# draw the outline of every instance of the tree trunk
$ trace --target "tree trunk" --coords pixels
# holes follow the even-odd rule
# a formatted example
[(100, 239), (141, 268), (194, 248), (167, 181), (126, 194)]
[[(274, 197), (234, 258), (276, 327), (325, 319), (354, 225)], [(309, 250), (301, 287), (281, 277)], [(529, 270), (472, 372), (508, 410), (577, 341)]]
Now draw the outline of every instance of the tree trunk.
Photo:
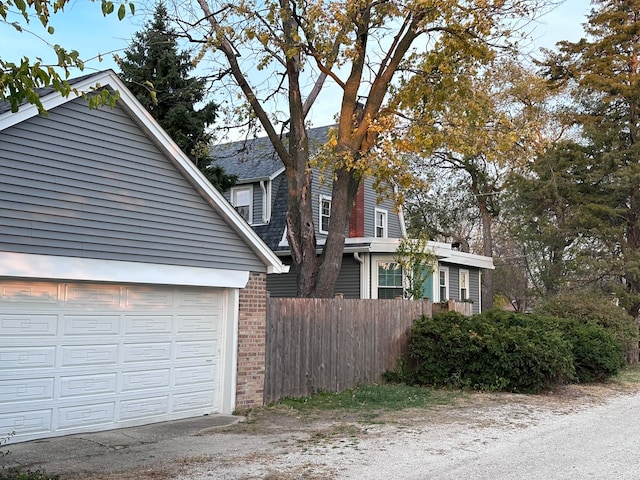
[(314, 296), (321, 298), (333, 297), (335, 292), (335, 286), (341, 267), (343, 256), (344, 246), (348, 223), (360, 182), (358, 177), (353, 170), (340, 169), (336, 171), (332, 191), (332, 197), (330, 219), (331, 227), (320, 259), (320, 263)]
[[(485, 196), (478, 196), (478, 205), (481, 216), (483, 236), (483, 255), (489, 257), (493, 256), (492, 221), (492, 216), (488, 207), (487, 201)], [(481, 303), (483, 310), (488, 310), (493, 308), (493, 294), (494, 290), (493, 281), (493, 270), (488, 269), (483, 272), (482, 281)]]

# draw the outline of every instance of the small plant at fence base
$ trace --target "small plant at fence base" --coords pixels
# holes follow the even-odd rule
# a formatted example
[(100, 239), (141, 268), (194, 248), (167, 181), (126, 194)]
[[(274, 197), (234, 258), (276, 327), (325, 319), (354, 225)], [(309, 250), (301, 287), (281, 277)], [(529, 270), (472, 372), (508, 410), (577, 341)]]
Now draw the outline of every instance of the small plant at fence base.
[(405, 383), (463, 388), (490, 391), (539, 392), (561, 383), (598, 380), (616, 373), (625, 364), (622, 349), (611, 333), (595, 325), (585, 325), (569, 320), (495, 310), (470, 317), (454, 312), (438, 314), (432, 318), (424, 317), (415, 322), (411, 334), (408, 359), (399, 363), (394, 372), (388, 372), (385, 378)]

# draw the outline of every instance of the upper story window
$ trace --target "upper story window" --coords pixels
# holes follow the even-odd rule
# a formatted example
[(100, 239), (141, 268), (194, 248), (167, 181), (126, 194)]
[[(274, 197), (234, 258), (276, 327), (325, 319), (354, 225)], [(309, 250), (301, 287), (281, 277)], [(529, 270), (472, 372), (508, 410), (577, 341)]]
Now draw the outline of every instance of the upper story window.
[(319, 220), (318, 224), (320, 233), (328, 233), (331, 207), (331, 197), (321, 195), (319, 198)]
[(388, 211), (376, 208), (375, 211), (375, 238), (388, 238)]
[(240, 187), (232, 188), (231, 193), (231, 203), (244, 219), (250, 224), (252, 220), (252, 188), (250, 185), (245, 187)]
[(439, 295), (439, 301), (445, 301), (449, 299), (449, 271), (447, 267), (439, 267), (438, 277)]
[(467, 300), (470, 298), (469, 293), (469, 270), (459, 270), (459, 300)]

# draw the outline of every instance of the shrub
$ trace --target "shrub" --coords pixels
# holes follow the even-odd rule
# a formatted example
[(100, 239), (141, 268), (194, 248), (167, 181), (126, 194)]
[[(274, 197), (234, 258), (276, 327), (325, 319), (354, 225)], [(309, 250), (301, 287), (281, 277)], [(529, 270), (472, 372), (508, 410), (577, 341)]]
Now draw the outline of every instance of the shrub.
[(565, 382), (574, 377), (573, 355), (571, 345), (557, 328), (549, 328), (550, 320), (507, 312), (493, 311), (488, 313), (466, 317), (454, 312), (439, 314), (432, 318), (422, 317), (413, 326), (410, 339), (409, 354), (412, 381), (416, 383), (440, 386), (450, 386), (486, 390), (504, 390), (518, 392), (538, 392), (559, 383)]
[(638, 343), (639, 339), (638, 326), (632, 317), (623, 309), (613, 304), (610, 299), (604, 296), (591, 293), (573, 293), (559, 295), (548, 300), (535, 311), (543, 314), (567, 319), (571, 319), (583, 324), (593, 323), (602, 327), (611, 332), (625, 353), (627, 362), (635, 364), (638, 360)]
[(600, 381), (617, 373), (625, 364), (625, 355), (620, 344), (612, 333), (606, 329), (594, 323), (581, 323), (575, 320), (567, 319), (560, 319), (558, 325), (562, 331), (565, 338), (570, 341), (574, 357), (575, 381), (580, 382), (589, 382)]

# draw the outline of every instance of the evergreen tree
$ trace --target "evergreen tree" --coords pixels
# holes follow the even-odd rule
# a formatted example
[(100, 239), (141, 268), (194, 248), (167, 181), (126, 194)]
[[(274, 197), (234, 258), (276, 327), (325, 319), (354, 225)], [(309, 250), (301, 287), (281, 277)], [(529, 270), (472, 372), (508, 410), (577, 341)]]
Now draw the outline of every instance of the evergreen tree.
[(194, 67), (188, 51), (179, 51), (178, 35), (171, 27), (167, 9), (163, 3), (157, 3), (155, 9), (153, 20), (148, 23), (143, 30), (134, 34), (133, 40), (120, 63), (121, 77), (127, 86), (177, 144), (216, 187), (223, 190), (235, 184), (235, 178), (225, 175), (220, 166), (209, 167), (208, 146), (212, 138), (207, 128), (215, 121), (218, 107), (214, 102), (208, 102), (198, 110), (195, 105), (203, 102), (207, 86), (203, 80), (188, 76)]
[(594, 0), (592, 10), (585, 28), (588, 37), (575, 43), (560, 42), (560, 53), (550, 58), (548, 72), (552, 79), (575, 83), (574, 96), (577, 106), (575, 121), (581, 126), (587, 153), (583, 170), (599, 190), (598, 198), (588, 205), (583, 203), (598, 218), (597, 229), (598, 245), (607, 245), (607, 252), (595, 251), (595, 255), (606, 261), (607, 268), (601, 271), (602, 277), (606, 276), (627, 309), (636, 319), (640, 314), (640, 57), (640, 0)]

